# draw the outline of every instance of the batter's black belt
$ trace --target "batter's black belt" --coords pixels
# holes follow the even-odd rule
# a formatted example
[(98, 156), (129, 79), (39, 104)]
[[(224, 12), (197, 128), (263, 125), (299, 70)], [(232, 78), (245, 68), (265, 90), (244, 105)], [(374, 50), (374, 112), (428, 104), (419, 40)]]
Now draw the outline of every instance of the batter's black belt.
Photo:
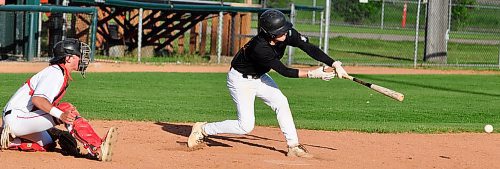
[(263, 75), (258, 75), (246, 74), (242, 74), (243, 79), (244, 78), (251, 79), (258, 79)]
[[(251, 74), (246, 74), (242, 73), (242, 77), (244, 78), (251, 79), (258, 79), (263, 75)], [(237, 70), (232, 67), (230, 67), (230, 70), (233, 69), (239, 72), (240, 74), (241, 72)]]

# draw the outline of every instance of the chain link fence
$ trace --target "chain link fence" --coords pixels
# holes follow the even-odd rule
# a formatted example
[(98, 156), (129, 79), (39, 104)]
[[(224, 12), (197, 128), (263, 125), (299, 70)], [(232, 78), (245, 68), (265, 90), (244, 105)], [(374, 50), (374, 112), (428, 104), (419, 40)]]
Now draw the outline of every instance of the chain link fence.
[[(3, 6), (0, 10), (0, 52), (1, 60), (12, 60), (21, 61), (25, 60), (34, 61), (47, 61), (54, 56), (52, 54), (52, 49), (55, 44), (63, 39), (70, 38), (78, 39), (83, 42), (89, 45), (93, 45), (92, 36), (93, 18), (94, 9), (74, 7), (70, 8), (60, 7), (53, 8), (37, 6), (33, 7), (20, 5), (13, 6)], [(57, 12), (66, 10), (69, 11), (76, 10), (72, 12)], [(43, 12), (53, 10), (52, 12)], [(78, 10), (84, 11), (79, 13)]]
[(251, 13), (235, 13), (223, 12), (222, 18), (219, 18), (219, 13), (210, 13), (183, 11), (171, 11), (144, 9), (138, 9), (118, 7), (101, 7), (99, 13), (100, 13), (99, 20), (100, 27), (97, 36), (98, 42), (97, 46), (98, 50), (97, 59), (101, 61), (153, 62), (198, 63), (212, 62), (217, 63), (220, 59), (224, 60), (226, 58), (214, 58), (217, 54), (217, 41), (219, 30), (219, 24), (222, 23), (221, 32), (222, 47), (221, 51), (223, 56), (230, 56), (237, 52), (242, 43), (248, 37), (240, 36), (247, 33), (237, 25), (248, 20), (248, 26), (250, 24)]
[[(367, 4), (356, 1), (340, 1), (332, 1), (332, 11), (330, 25), (330, 47), (328, 54), (334, 58), (340, 60), (349, 65), (374, 65), (397, 66), (464, 66), (487, 67), (498, 67), (500, 58), (500, 3), (496, 1), (480, 0), (470, 3), (464, 3), (471, 1), (454, 0), (437, 1), (441, 3), (430, 7), (432, 1), (420, 1), (420, 12), (418, 0), (370, 0)], [(319, 33), (315, 30), (310, 28), (320, 24), (322, 20), (316, 15), (314, 19), (311, 14), (304, 14), (296, 18), (295, 27), (304, 34), (314, 35)], [(294, 64), (318, 64), (298, 49), (292, 59)], [(430, 58), (442, 55), (446, 58), (444, 62), (437, 62)], [(436, 20), (437, 15), (443, 19), (431, 24), (427, 24), (428, 21)], [(430, 14), (430, 10), (440, 7), (437, 14)], [(431, 48), (441, 45), (442, 51), (435, 51)], [(312, 5), (313, 2), (303, 2), (303, 5)], [(318, 1), (317, 5), (324, 5), (324, 1)], [(318, 40), (311, 41), (320, 46)], [(441, 30), (441, 33), (436, 34), (435, 30)], [(417, 26), (417, 16), (420, 20)], [(435, 17), (430, 20), (427, 16)]]
[[(451, 10), (450, 15), (449, 36), (447, 36), (447, 53), (448, 55), (447, 64), (452, 65), (465, 66), (500, 67), (500, 4), (496, 3), (492, 3), (495, 1), (476, 1), (484, 4), (452, 4), (450, 8)], [(458, 12), (463, 13), (463, 15), (458, 16)]]

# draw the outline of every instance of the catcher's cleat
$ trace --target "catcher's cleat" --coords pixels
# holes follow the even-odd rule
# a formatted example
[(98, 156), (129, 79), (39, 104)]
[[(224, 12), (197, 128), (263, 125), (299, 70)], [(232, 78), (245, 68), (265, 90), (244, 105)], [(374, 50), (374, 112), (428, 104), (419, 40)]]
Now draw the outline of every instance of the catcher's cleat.
[(111, 127), (108, 131), (108, 132), (102, 143), (100, 147), (100, 151), (98, 155), (99, 162), (100, 161), (111, 161), (112, 159), (114, 143), (115, 145), (117, 138), (117, 128), (115, 127)]
[(11, 140), (15, 138), (15, 136), (11, 131), (10, 126), (7, 124), (5, 124), (2, 130), (0, 138), (0, 149), (3, 150), (8, 149), (11, 143)]
[(299, 144), (298, 145), (290, 147), (288, 147), (288, 151), (287, 156), (291, 156), (307, 158), (311, 158), (314, 156), (308, 152), (308, 151), (303, 145)]
[(188, 141), (188, 147), (191, 148), (192, 148), (199, 145), (205, 141), (203, 140), (206, 135), (204, 132), (202, 127), (208, 122), (198, 122), (193, 125), (192, 130), (189, 136)]

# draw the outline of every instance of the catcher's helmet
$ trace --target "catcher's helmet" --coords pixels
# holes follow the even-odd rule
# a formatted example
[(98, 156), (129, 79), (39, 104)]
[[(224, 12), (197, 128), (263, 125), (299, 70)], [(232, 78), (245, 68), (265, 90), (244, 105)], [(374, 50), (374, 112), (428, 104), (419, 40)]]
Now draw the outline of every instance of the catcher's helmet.
[(90, 47), (86, 44), (76, 39), (68, 38), (66, 39), (58, 42), (54, 45), (53, 50), (53, 58), (49, 61), (51, 65), (56, 64), (65, 63), (65, 59), (67, 55), (68, 56), (76, 55), (80, 57), (80, 61), (78, 67), (78, 71), (80, 71), (84, 77), (85, 71), (88, 66), (90, 59), (89, 60)]
[(52, 64), (56, 64), (67, 56), (70, 55), (76, 55), (80, 57), (81, 55), (81, 43), (79, 40), (75, 39), (68, 38), (68, 39), (63, 40), (56, 43), (53, 48), (53, 57), (49, 62)]
[(273, 39), (279, 36), (284, 34), (293, 27), (293, 24), (287, 21), (285, 16), (281, 11), (273, 9), (269, 9), (262, 13), (259, 18), (259, 31), (263, 33), (268, 37)]

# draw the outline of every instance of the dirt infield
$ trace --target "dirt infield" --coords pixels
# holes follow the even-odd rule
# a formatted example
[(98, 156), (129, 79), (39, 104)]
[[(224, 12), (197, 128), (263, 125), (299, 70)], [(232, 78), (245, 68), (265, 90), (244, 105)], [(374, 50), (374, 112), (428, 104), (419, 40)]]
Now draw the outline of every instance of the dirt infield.
[[(33, 153), (10, 151), (0, 152), (0, 168), (12, 169), (17, 168), (35, 168), (39, 169), (48, 168), (139, 168), (143, 169), (156, 168), (237, 168), (241, 169), (272, 168), (343, 168), (482, 168), (499, 168), (500, 164), (500, 134), (467, 133), (453, 134), (375, 134), (352, 132), (336, 132), (305, 130), (298, 130), (300, 140), (316, 157), (312, 159), (306, 159), (286, 157), (286, 145), (281, 131), (277, 128), (256, 127), (250, 135), (223, 135), (210, 137), (207, 146), (200, 150), (190, 151), (186, 148), (186, 140), (193, 124), (184, 124), (161, 122), (95, 121), (91, 121), (98, 133), (104, 134), (107, 129), (112, 126), (118, 127), (119, 134), (112, 162), (106, 163), (65, 156), (55, 152)], [(142, 72), (146, 71), (163, 72), (227, 72), (229, 65), (152, 65), (101, 63), (94, 63), (89, 68), (89, 72)], [(443, 71), (366, 67), (345, 67), (352, 74), (500, 74), (494, 71)], [(0, 73), (36, 72), (48, 65), (44, 63), (22, 63), (0, 62)]]
[(87, 168), (139, 168), (143, 169), (154, 168), (236, 168), (240, 169), (273, 168), (340, 168), (344, 169), (353, 168), (474, 168), (482, 169), (491, 168), (498, 168), (500, 155), (500, 134), (473, 134), (469, 133), (457, 134), (372, 134), (352, 132), (335, 132), (304, 130), (298, 130), (302, 143), (317, 157), (310, 159), (304, 159), (285, 156), (286, 146), (281, 131), (277, 128), (270, 128), (258, 127), (249, 135), (223, 135), (209, 138), (207, 146), (200, 150), (190, 151), (186, 148), (186, 139), (191, 129), (191, 124), (155, 123), (149, 122), (105, 121), (91, 121), (99, 133), (104, 133), (111, 125), (119, 128), (119, 138), (114, 153), (112, 162), (101, 162), (64, 156), (56, 152), (34, 153), (11, 151), (0, 152), (0, 161), (3, 168), (11, 169), (18, 168), (35, 168), (39, 169), (68, 168), (82, 169)]

